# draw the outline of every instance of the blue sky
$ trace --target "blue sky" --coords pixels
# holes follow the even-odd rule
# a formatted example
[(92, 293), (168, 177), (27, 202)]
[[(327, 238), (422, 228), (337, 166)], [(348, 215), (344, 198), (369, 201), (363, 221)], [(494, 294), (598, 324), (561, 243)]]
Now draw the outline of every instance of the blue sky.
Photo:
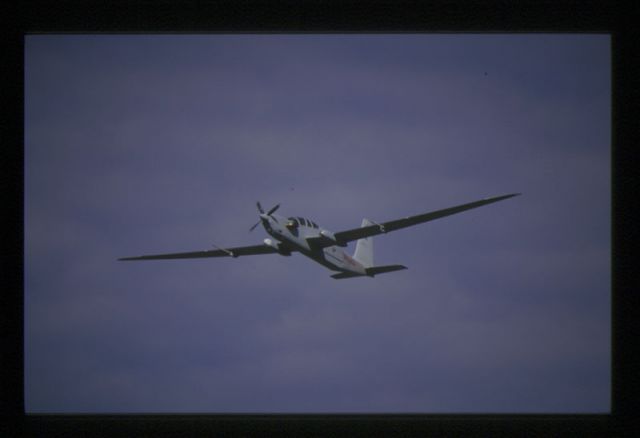
[[(610, 409), (611, 94), (610, 39), (605, 35), (394, 35), (31, 35), (25, 41), (25, 399), (27, 412), (233, 412), (604, 413)], [(262, 229), (246, 232), (256, 220), (256, 200), (267, 208), (280, 202), (282, 214), (308, 217), (333, 232), (358, 226), (363, 217), (383, 221), (513, 192), (523, 196), (375, 238), (376, 264), (404, 264), (410, 269), (377, 277), (335, 281), (326, 269), (299, 255), (125, 263), (115, 261), (121, 256), (257, 244), (267, 235)]]

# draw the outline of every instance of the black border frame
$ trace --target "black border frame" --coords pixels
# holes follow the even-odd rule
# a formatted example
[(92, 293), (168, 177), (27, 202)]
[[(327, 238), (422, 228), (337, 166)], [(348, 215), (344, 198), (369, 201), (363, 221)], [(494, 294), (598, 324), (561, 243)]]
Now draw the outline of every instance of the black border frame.
[[(0, 126), (7, 141), (0, 160), (4, 207), (12, 213), (9, 227), (2, 227), (3, 257), (1, 306), (2, 366), (0, 434), (35, 436), (129, 436), (218, 435), (222, 433), (244, 435), (365, 435), (406, 436), (438, 435), (525, 436), (533, 435), (630, 436), (640, 424), (633, 407), (637, 392), (635, 341), (638, 333), (636, 319), (637, 300), (633, 259), (637, 234), (634, 229), (637, 181), (633, 140), (638, 138), (637, 110), (640, 85), (638, 71), (633, 60), (639, 57), (634, 41), (640, 8), (601, 1), (523, 1), (510, 4), (496, 0), (473, 2), (458, 0), (422, 2), (408, 1), (289, 1), (275, 2), (238, 0), (234, 1), (163, 0), (153, 1), (28, 1), (8, 6), (10, 20), (6, 68), (0, 69), (4, 82), (2, 102), (12, 102)], [(606, 415), (412, 415), (25, 415), (23, 384), (23, 198), (24, 158), (23, 145), (24, 35), (36, 33), (233, 33), (347, 33), (352, 32), (385, 33), (406, 32), (603, 33), (612, 35), (612, 132), (612, 275), (612, 412)]]

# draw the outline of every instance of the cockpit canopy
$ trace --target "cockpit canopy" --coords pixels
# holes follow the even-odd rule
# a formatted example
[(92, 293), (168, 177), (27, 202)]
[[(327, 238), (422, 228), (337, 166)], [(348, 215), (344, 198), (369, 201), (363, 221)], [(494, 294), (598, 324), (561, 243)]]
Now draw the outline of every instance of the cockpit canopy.
[(288, 220), (287, 226), (289, 227), (293, 227), (304, 226), (314, 228), (319, 228), (319, 226), (314, 222), (309, 220), (302, 217), (289, 217)]

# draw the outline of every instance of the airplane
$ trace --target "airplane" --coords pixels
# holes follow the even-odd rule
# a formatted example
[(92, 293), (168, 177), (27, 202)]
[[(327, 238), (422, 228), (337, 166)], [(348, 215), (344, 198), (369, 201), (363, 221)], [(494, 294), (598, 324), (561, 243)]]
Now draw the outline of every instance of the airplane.
[[(373, 258), (373, 236), (383, 234), (493, 203), (520, 195), (520, 192), (484, 199), (444, 209), (379, 223), (364, 218), (360, 227), (349, 229), (335, 233), (320, 227), (314, 221), (301, 217), (285, 217), (274, 214), (280, 206), (279, 204), (265, 212), (260, 203), (256, 202), (260, 220), (248, 230), (253, 231), (261, 222), (266, 232), (274, 239), (267, 238), (259, 245), (230, 248), (219, 248), (212, 250), (148, 255), (118, 258), (122, 261), (205, 258), (210, 257), (237, 257), (250, 255), (273, 254), (289, 256), (294, 252), (298, 252), (336, 273), (330, 276), (335, 279), (343, 279), (357, 277), (373, 277), (377, 275), (407, 269), (405, 265), (391, 265), (375, 266)], [(344, 249), (350, 241), (357, 241), (354, 255), (349, 255)]]

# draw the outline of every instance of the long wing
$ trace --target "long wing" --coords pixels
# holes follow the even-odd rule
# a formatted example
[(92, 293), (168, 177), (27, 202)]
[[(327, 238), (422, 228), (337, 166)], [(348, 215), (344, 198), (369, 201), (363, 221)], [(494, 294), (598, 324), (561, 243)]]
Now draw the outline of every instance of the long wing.
[(489, 198), (436, 211), (412, 216), (359, 228), (356, 228), (340, 232), (334, 233), (337, 242), (344, 244), (350, 241), (377, 235), (404, 228), (458, 213), (520, 195), (519, 193), (505, 195)]
[(124, 261), (143, 260), (174, 259), (206, 258), (209, 257), (233, 257), (251, 255), (256, 255), (277, 253), (276, 249), (263, 244), (261, 245), (239, 247), (224, 249), (210, 250), (190, 252), (172, 253), (119, 258), (118, 260)]

